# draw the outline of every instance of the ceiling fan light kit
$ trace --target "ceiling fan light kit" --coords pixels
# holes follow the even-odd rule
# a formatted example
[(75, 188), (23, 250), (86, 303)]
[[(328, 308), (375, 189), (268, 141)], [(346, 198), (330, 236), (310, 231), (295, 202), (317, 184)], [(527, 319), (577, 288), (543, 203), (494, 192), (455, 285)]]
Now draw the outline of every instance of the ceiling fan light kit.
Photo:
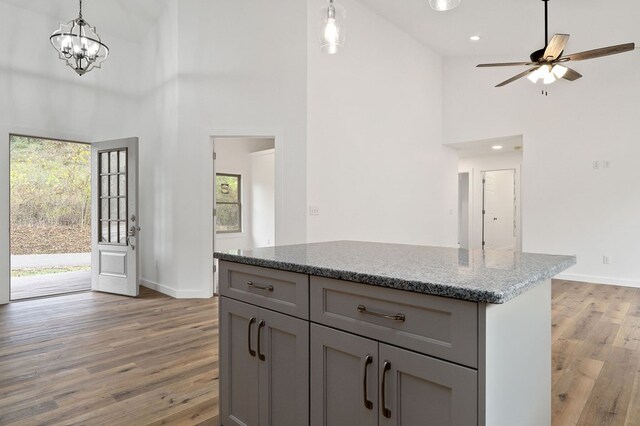
[(479, 67), (529, 66), (527, 70), (495, 86), (502, 87), (526, 76), (534, 84), (541, 80), (545, 84), (551, 84), (560, 79), (575, 81), (583, 76), (579, 73), (563, 64), (572, 61), (578, 61), (597, 58), (631, 51), (635, 49), (635, 43), (628, 43), (591, 50), (574, 54), (564, 55), (564, 51), (569, 39), (569, 34), (556, 34), (548, 41), (548, 0), (542, 0), (545, 4), (545, 47), (532, 53), (529, 62), (494, 63), (476, 65)]

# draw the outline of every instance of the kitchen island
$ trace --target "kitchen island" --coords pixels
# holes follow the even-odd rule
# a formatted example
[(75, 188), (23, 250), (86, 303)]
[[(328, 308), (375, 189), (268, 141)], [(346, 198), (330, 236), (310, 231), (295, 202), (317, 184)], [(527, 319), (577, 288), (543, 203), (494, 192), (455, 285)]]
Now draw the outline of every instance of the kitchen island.
[(220, 378), (221, 424), (226, 425), (498, 425), (550, 425), (551, 419), (551, 278), (576, 263), (574, 257), (485, 250), (476, 250), (346, 241), (340, 241), (214, 253), (220, 261)]

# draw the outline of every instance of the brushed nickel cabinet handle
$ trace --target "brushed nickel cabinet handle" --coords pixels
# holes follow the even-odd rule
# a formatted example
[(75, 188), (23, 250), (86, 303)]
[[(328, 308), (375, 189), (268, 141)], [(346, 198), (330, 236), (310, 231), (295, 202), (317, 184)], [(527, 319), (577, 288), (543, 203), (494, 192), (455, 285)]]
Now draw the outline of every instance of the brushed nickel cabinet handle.
[(264, 286), (256, 284), (251, 281), (249, 281), (246, 283), (249, 287), (261, 290), (264, 290), (272, 292), (274, 291), (274, 287), (272, 285), (268, 285)]
[(391, 418), (391, 413), (390, 409), (386, 408), (386, 397), (385, 399), (386, 391), (386, 374), (391, 368), (391, 363), (385, 360), (383, 368), (383, 373), (381, 389), (381, 402), (382, 414), (387, 418)]
[(358, 312), (368, 315), (386, 319), (397, 321), (404, 322), (406, 318), (404, 313), (398, 313), (394, 315), (389, 315), (375, 312), (371, 311), (368, 311), (365, 305), (360, 304), (357, 307)]
[(261, 329), (266, 326), (265, 325), (265, 321), (261, 320), (258, 324), (258, 334), (257, 347), (258, 357), (261, 361), (265, 361), (266, 358), (264, 354), (261, 353)]
[(369, 400), (367, 395), (368, 381), (368, 366), (373, 363), (373, 358), (370, 354), (365, 357), (364, 368), (363, 393), (364, 397), (364, 406), (368, 409), (373, 409), (373, 402)]
[(255, 317), (251, 317), (249, 321), (248, 328), (248, 351), (250, 355), (250, 356), (255, 357), (256, 355), (256, 351), (251, 348), (251, 335), (252, 325), (256, 322), (256, 318)]

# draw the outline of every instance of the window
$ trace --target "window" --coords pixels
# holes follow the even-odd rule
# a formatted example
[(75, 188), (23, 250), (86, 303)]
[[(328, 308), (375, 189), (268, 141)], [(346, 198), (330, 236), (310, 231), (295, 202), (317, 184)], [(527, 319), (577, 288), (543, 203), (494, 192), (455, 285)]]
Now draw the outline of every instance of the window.
[(99, 226), (98, 233), (99, 231), (98, 242), (122, 245), (127, 245), (127, 149), (117, 149), (119, 150), (103, 151), (99, 152), (99, 165), (100, 177), (98, 190), (100, 195)]
[(216, 233), (237, 233), (242, 232), (241, 178), (240, 175), (218, 173), (216, 176)]

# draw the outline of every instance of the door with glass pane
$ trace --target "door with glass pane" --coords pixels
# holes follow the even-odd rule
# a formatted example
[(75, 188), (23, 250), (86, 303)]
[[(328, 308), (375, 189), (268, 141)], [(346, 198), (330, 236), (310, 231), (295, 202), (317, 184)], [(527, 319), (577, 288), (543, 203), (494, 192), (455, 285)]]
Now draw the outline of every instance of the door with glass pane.
[(115, 141), (92, 143), (92, 290), (131, 296), (138, 296), (138, 233), (140, 229), (138, 223), (138, 138), (129, 138)]

